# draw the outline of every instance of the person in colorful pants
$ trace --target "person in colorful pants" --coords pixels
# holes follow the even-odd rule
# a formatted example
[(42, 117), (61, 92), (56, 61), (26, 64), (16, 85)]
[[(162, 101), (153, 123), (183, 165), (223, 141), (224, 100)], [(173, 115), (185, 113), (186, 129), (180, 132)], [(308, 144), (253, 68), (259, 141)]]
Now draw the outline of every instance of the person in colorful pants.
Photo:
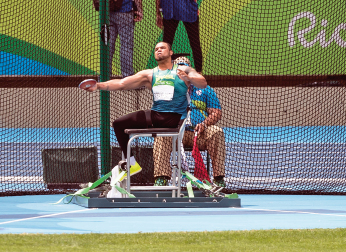
[[(122, 4), (120, 9), (116, 11), (109, 11), (109, 23), (110, 21), (109, 30), (110, 35), (109, 44), (109, 72), (112, 76), (112, 64), (114, 56), (115, 50), (115, 46), (118, 35), (120, 39), (120, 61), (121, 73), (122, 77), (126, 77), (134, 74), (133, 67), (133, 58), (134, 36), (134, 32), (135, 22), (141, 21), (143, 17), (142, 0), (122, 0)], [(133, 10), (134, 3), (136, 6), (136, 11)]]

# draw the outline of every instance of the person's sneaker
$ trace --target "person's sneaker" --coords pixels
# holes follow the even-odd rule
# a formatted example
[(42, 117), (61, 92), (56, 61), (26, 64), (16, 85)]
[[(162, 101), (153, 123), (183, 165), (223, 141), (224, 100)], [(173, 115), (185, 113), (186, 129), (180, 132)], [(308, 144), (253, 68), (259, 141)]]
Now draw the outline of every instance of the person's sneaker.
[(155, 179), (154, 186), (167, 186), (168, 180), (164, 177), (158, 177)]
[[(142, 169), (138, 163), (136, 162), (134, 166), (133, 164), (130, 168), (130, 176), (134, 175), (140, 172), (141, 172)], [(127, 178), (127, 172), (125, 172), (125, 173), (121, 179), (119, 180), (120, 182)], [(121, 171), (122, 170), (118, 171), (121, 172)]]
[(213, 183), (217, 186), (222, 187), (226, 187), (226, 184), (224, 180), (224, 177), (215, 177)]

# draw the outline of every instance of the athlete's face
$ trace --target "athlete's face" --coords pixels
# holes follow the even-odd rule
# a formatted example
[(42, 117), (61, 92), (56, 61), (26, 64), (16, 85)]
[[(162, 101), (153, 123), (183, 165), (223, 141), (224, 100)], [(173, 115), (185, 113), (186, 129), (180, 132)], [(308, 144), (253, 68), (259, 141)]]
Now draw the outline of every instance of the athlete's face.
[(162, 43), (158, 43), (155, 48), (155, 58), (157, 62), (164, 60), (168, 58), (170, 58), (173, 53), (170, 49), (168, 44), (164, 43), (160, 42)]

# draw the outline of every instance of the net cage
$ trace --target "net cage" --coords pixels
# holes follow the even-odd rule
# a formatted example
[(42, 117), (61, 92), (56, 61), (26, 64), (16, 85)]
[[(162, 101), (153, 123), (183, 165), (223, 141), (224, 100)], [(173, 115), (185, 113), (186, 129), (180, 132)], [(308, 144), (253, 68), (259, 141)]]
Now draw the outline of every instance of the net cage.
[[(192, 126), (184, 133), (185, 167), (194, 174), (195, 164), (191, 151), (193, 140), (192, 128), (213, 115), (216, 122), (206, 128), (197, 145), (212, 182), (224, 177), (225, 191), (242, 193), (341, 194), (346, 193), (346, 105), (345, 101), (346, 51), (346, 6), (343, 0), (324, 1), (220, 0), (144, 0), (123, 0), (120, 8), (100, 0), (98, 12), (94, 0), (19, 1), (1, 1), (0, 60), (0, 195), (46, 194), (61, 193), (78, 187), (80, 183), (92, 182), (112, 169), (121, 158), (121, 151), (112, 127), (113, 120), (130, 112), (150, 108), (154, 99), (151, 90), (141, 88), (127, 91), (99, 91), (91, 93), (78, 89), (78, 84), (85, 79), (105, 80), (125, 77), (141, 70), (154, 68), (158, 65), (153, 54), (156, 43), (163, 41), (171, 43), (175, 55), (186, 54), (194, 68), (205, 77), (210, 88), (191, 90)], [(156, 176), (165, 176), (170, 184), (171, 168), (171, 146), (169, 142), (151, 138), (139, 138), (132, 146), (134, 156), (143, 169), (132, 177), (132, 185), (153, 185)]]

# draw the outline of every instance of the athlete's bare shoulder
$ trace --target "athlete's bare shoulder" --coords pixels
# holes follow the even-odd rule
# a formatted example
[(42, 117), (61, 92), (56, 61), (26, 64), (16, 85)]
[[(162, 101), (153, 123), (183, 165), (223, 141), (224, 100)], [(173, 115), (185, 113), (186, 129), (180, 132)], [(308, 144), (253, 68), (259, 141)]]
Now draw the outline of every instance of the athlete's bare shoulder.
[(153, 74), (153, 73), (152, 69), (144, 69), (146, 70), (142, 70), (136, 73), (136, 75), (143, 77), (149, 77), (150, 75), (150, 78)]

